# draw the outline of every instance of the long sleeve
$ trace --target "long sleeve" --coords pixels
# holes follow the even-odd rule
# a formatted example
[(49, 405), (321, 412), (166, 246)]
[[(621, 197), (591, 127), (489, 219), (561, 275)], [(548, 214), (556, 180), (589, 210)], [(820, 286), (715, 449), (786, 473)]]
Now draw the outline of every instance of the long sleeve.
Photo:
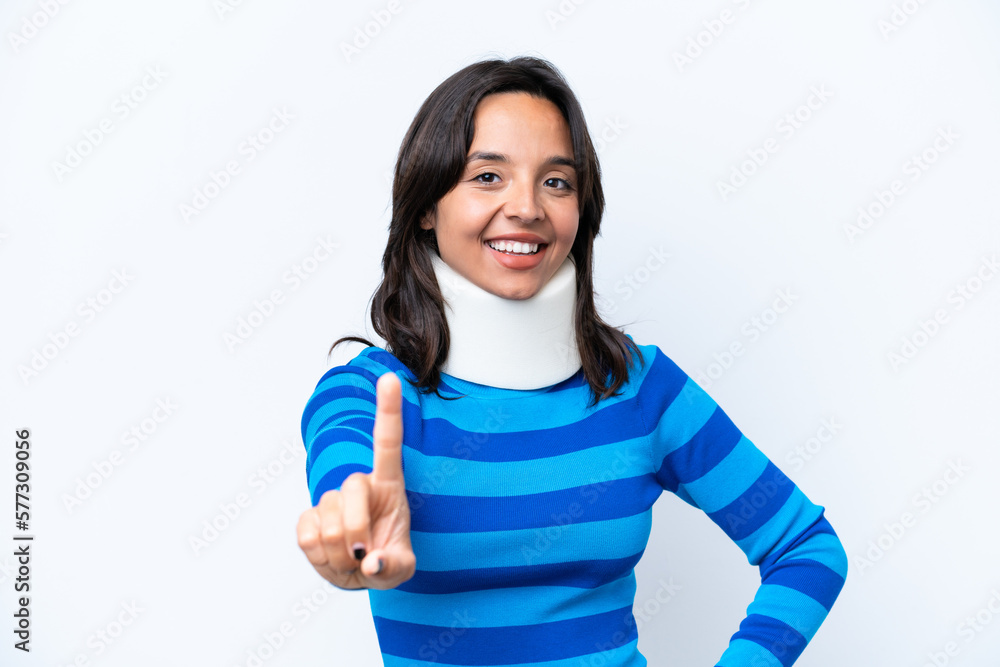
[(652, 421), (650, 444), (655, 475), (661, 486), (705, 513), (741, 548), (751, 565), (759, 567), (761, 583), (745, 617), (718, 662), (718, 667), (786, 667), (793, 664), (821, 625), (845, 583), (848, 562), (843, 546), (824, 514), (824, 507), (813, 504), (755, 445), (742, 434), (715, 401), (657, 348), (653, 365), (640, 393), (644, 416)]
[(302, 439), (307, 452), (306, 471), (312, 506), (317, 505), (321, 496), (328, 490), (338, 490), (347, 476), (357, 471), (371, 473), (373, 462), (372, 437), (376, 407), (375, 398), (376, 374), (359, 367), (340, 366), (329, 371), (322, 377), (306, 405), (301, 422)]

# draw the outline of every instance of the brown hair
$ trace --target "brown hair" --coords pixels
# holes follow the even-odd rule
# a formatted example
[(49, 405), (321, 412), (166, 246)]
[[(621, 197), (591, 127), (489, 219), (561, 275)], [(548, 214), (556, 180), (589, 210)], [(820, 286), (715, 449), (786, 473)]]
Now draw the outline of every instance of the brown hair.
[[(435, 231), (422, 229), (419, 222), (461, 179), (474, 133), (473, 113), (484, 96), (504, 92), (522, 92), (551, 101), (560, 110), (569, 126), (577, 175), (580, 213), (578, 233), (571, 249), (576, 268), (577, 288), (575, 319), (576, 338), (584, 373), (592, 391), (591, 407), (604, 398), (618, 395), (618, 390), (627, 380), (632, 350), (645, 365), (639, 347), (621, 331), (605, 323), (597, 313), (594, 301), (592, 252), (605, 206), (599, 163), (580, 104), (562, 75), (550, 62), (525, 55), (508, 60), (486, 60), (469, 65), (443, 81), (422, 104), (403, 139), (396, 162), (392, 191), (392, 215), (382, 264), (383, 280), (373, 295), (371, 317), (375, 331), (388, 342), (385, 348), (416, 375), (416, 387), (437, 393), (441, 367), (449, 351), (449, 335), (442, 296), (427, 250), (437, 251)], [(375, 346), (363, 337), (345, 336), (334, 342), (329, 351), (349, 340)]]

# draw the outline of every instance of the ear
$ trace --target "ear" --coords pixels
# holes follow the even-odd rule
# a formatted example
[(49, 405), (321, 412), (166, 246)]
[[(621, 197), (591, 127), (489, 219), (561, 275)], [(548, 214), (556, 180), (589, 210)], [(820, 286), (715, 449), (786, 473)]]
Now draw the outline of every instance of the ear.
[(420, 227), (425, 230), (429, 230), (435, 227), (435, 222), (436, 205), (423, 214), (420, 221)]

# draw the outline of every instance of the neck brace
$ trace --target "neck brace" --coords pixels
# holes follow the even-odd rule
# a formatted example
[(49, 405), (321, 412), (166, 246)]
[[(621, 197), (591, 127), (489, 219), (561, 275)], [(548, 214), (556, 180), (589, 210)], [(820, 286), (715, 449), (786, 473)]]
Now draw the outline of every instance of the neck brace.
[(582, 366), (577, 345), (574, 325), (576, 294), (575, 266), (571, 254), (536, 295), (524, 300), (505, 299), (480, 288), (446, 264), (434, 250), (429, 251), (439, 286), (445, 299), (445, 313), (450, 335), (450, 349), (441, 371), (456, 378), (494, 387), (524, 390), (547, 387), (572, 377)]

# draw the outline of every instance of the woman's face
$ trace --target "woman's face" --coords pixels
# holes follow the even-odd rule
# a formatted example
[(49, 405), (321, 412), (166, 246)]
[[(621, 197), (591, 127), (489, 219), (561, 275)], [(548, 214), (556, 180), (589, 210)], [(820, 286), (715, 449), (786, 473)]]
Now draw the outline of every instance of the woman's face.
[(474, 113), (474, 136), (462, 177), (420, 224), (425, 229), (434, 229), (441, 259), (458, 273), (486, 291), (507, 299), (527, 299), (537, 294), (569, 255), (579, 226), (579, 206), (570, 130), (558, 108), (551, 101), (516, 92), (485, 95)]

